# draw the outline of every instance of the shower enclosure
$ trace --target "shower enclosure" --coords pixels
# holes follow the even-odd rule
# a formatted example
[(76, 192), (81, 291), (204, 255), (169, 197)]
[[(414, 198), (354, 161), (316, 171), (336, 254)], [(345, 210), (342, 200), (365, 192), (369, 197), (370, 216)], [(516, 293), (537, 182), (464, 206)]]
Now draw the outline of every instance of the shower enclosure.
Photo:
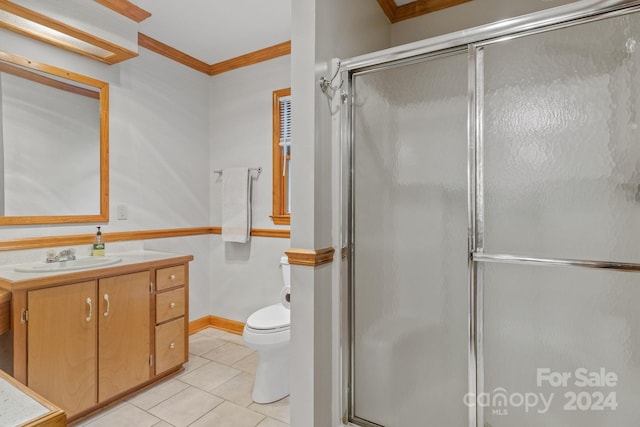
[(535, 426), (636, 426), (640, 414), (640, 94), (640, 15), (638, 2), (582, 2), (497, 25), (428, 41), (410, 51), (392, 51), (342, 62), (348, 97), (343, 135), (348, 256), (348, 321), (345, 327), (345, 395), (349, 421), (354, 425), (395, 427), (418, 426), (522, 427)]

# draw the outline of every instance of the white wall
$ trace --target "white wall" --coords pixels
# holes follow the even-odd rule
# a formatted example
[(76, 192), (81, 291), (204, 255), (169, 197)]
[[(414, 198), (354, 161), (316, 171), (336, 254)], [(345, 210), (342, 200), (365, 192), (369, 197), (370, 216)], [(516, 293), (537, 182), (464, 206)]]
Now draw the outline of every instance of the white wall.
[[(203, 226), (209, 225), (209, 182), (203, 178), (209, 174), (209, 119), (208, 115), (209, 101), (206, 89), (210, 77), (144, 49), (140, 49), (140, 56), (119, 64), (108, 66), (17, 35), (1, 29), (2, 41), (0, 49), (109, 82), (110, 99), (109, 157), (110, 167), (110, 222), (103, 225), (103, 232)], [(93, 233), (95, 225), (71, 225), (0, 227), (0, 239), (36, 236)], [(128, 220), (115, 220), (116, 206), (121, 203), (128, 204)]]
[(190, 263), (189, 276), (189, 320), (193, 321), (212, 314), (210, 304), (210, 299), (214, 285), (211, 281), (209, 264), (211, 235), (198, 235), (194, 236), (148, 240), (144, 242), (144, 248), (150, 250), (188, 254), (194, 255), (194, 260)]
[(435, 36), (494, 22), (513, 17), (522, 15), (565, 4), (572, 3), (577, 0), (474, 0), (452, 7), (393, 24), (391, 30), (391, 47), (419, 40), (430, 38)]
[[(104, 233), (120, 231), (158, 229), (220, 225), (220, 184), (211, 170), (235, 166), (264, 167), (260, 178), (253, 181), (253, 227), (258, 228), (289, 228), (273, 225), (269, 217), (271, 213), (271, 179), (272, 91), (290, 86), (290, 57), (286, 56), (212, 77), (203, 74), (144, 49), (140, 49), (140, 56), (117, 65), (109, 66), (20, 36), (0, 28), (2, 39), (0, 49), (109, 82), (110, 88), (110, 222), (102, 225)], [(190, 321), (212, 314), (243, 322), (256, 309), (278, 301), (282, 280), (278, 266), (280, 257), (289, 246), (289, 239), (254, 237), (244, 250), (224, 246), (219, 236), (196, 236), (114, 244), (107, 243), (107, 252), (142, 248), (195, 254), (191, 267)], [(96, 224), (0, 227), (0, 240), (38, 236), (94, 233)], [(0, 253), (0, 263), (5, 264), (42, 259), (46, 249)], [(129, 220), (115, 220), (117, 204), (127, 204)], [(84, 255), (84, 245), (77, 248)]]
[[(252, 219), (254, 228), (279, 228), (288, 229), (288, 226), (275, 226), (269, 217), (272, 212), (272, 94), (275, 90), (291, 87), (290, 54), (281, 57), (213, 76), (209, 83), (209, 92), (211, 107), (210, 119), (211, 157), (212, 170), (243, 166), (263, 168), (261, 175), (252, 181)], [(220, 226), (221, 221), (221, 211), (220, 198), (221, 182), (220, 175), (211, 173), (209, 177), (212, 192), (211, 207), (211, 224)]]
[[(331, 136), (331, 118), (326, 99), (319, 89), (318, 81), (321, 76), (330, 77), (327, 68), (328, 61), (335, 57), (345, 58), (389, 47), (390, 24), (377, 3), (365, 0), (344, 2), (337, 0), (301, 0), (292, 2), (292, 66), (293, 138), (297, 145), (294, 151), (297, 161), (292, 163), (293, 192), (292, 209), (296, 214), (292, 219), (292, 247), (310, 250), (334, 246), (340, 254), (339, 242), (333, 242), (333, 210), (339, 208), (332, 203), (332, 178), (338, 172), (332, 169), (333, 150)], [(338, 352), (338, 335), (332, 333), (333, 320), (338, 310), (338, 282), (332, 284), (333, 270), (338, 268), (340, 258), (338, 254), (333, 263), (314, 268), (296, 266), (292, 267), (291, 342), (292, 359), (291, 374), (291, 426), (332, 426), (340, 424), (340, 386), (338, 372), (339, 364), (331, 362)]]
[(117, 204), (124, 203), (129, 206), (129, 219), (125, 221), (112, 220), (110, 224), (117, 230), (135, 230), (205, 226), (209, 225), (209, 184), (205, 178), (209, 172), (208, 110), (209, 100), (206, 91), (208, 76), (141, 48), (139, 57), (122, 64), (120, 82), (111, 86), (111, 102), (110, 165), (111, 175), (110, 207), (114, 218)]
[[(108, 82), (110, 87), (110, 221), (105, 224), (86, 224), (39, 226), (0, 226), (0, 240), (40, 236), (95, 233), (95, 225), (101, 225), (105, 233), (120, 231), (209, 226), (209, 149), (209, 100), (207, 89), (210, 77), (144, 49), (140, 49), (140, 56), (120, 64), (109, 66), (20, 36), (0, 28), (0, 49)], [(196, 301), (191, 310), (191, 320), (211, 313), (202, 301), (209, 301), (209, 250), (207, 238), (188, 237), (162, 242), (146, 241), (146, 248), (197, 254), (191, 265), (191, 302)], [(44, 258), (46, 249), (0, 254), (0, 264)], [(107, 255), (110, 251), (143, 247), (143, 242), (131, 242), (127, 245), (111, 244), (106, 240)], [(122, 203), (128, 205), (128, 220), (116, 220), (116, 206)]]
[[(231, 167), (263, 167), (261, 175), (252, 181), (252, 228), (288, 229), (288, 226), (275, 226), (269, 217), (272, 212), (272, 91), (290, 87), (290, 56), (288, 55), (211, 77), (209, 88), (211, 107), (210, 121), (211, 143), (211, 171)], [(210, 314), (217, 316), (244, 322), (253, 311), (278, 301), (282, 282), (279, 266), (280, 258), (289, 247), (289, 239), (279, 238), (252, 237), (248, 244), (223, 243), (220, 236), (213, 236), (211, 243), (211, 291)], [(211, 185), (211, 208), (210, 223), (214, 226), (221, 226), (221, 180), (219, 175), (211, 173), (208, 178)]]

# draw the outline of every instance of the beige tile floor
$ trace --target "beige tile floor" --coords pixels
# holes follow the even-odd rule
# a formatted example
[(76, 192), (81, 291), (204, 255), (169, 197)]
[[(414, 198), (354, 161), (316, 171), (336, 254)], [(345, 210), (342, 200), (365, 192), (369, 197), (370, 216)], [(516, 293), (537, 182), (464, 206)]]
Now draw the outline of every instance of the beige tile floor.
[(185, 366), (185, 371), (77, 424), (84, 427), (114, 427), (125, 426), (148, 427), (186, 426), (203, 427), (284, 427), (289, 425), (289, 397), (267, 405), (252, 403), (251, 393), (258, 357), (257, 353), (243, 345), (241, 336), (214, 329), (206, 329), (190, 337), (190, 360)]

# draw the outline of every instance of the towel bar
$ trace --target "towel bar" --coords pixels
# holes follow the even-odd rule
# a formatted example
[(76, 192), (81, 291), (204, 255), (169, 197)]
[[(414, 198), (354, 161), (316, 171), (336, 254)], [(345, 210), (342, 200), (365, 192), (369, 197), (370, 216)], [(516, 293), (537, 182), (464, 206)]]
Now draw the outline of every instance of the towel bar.
[[(258, 167), (256, 168), (249, 168), (249, 171), (255, 171), (260, 175), (262, 171), (262, 167)], [(223, 170), (214, 170), (213, 172), (221, 175), (223, 174)]]

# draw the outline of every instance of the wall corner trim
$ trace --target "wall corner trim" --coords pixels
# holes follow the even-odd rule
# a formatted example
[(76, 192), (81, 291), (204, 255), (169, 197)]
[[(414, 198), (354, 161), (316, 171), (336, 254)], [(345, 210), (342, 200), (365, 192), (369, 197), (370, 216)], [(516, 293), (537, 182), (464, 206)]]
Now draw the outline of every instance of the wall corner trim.
[(292, 248), (285, 251), (285, 254), (288, 256), (289, 264), (295, 265), (310, 266), (314, 267), (333, 262), (335, 250), (333, 247), (313, 250), (303, 249), (296, 249)]

